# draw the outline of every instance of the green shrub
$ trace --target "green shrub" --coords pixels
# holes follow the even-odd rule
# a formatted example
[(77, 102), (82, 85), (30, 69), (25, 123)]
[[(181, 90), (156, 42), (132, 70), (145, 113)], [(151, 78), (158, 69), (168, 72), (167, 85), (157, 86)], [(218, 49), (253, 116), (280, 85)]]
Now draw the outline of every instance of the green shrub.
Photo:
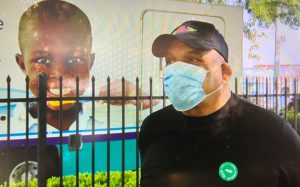
[[(95, 175), (95, 187), (106, 187), (107, 185), (107, 173), (105, 172), (97, 172)], [(134, 171), (125, 171), (125, 186), (128, 187), (135, 187), (136, 185), (136, 172)], [(79, 176), (79, 186), (82, 187), (88, 187), (92, 186), (92, 175), (87, 173), (80, 173)], [(121, 186), (122, 178), (122, 172), (111, 172), (110, 175), (110, 186), (113, 187), (117, 187)], [(76, 186), (76, 176), (64, 176), (63, 179), (63, 186), (66, 187), (71, 187)], [(47, 180), (47, 186), (52, 187), (59, 187), (60, 185), (60, 178), (58, 177), (53, 177)], [(25, 185), (25, 181), (13, 184), (10, 184), (11, 187), (24, 187)], [(37, 180), (35, 179), (30, 181), (29, 182), (29, 187), (37, 187)], [(0, 187), (5, 187), (7, 186), (3, 183)]]
[[(295, 114), (293, 106), (292, 108), (290, 108), (287, 112), (287, 121), (289, 121), (289, 122), (292, 126), (293, 128), (297, 128), (294, 126), (296, 126), (295, 122), (295, 118), (296, 117), (297, 117), (297, 122), (298, 129), (298, 133), (300, 133), (300, 113), (299, 111), (297, 115), (298, 116), (295, 116)], [(284, 113), (283, 112), (282, 117), (284, 117)]]

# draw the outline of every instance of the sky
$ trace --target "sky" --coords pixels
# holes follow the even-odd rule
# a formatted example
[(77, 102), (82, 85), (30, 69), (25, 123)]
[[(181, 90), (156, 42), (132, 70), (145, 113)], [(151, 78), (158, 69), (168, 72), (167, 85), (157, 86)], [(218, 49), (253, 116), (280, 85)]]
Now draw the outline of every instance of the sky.
[[(258, 55), (261, 59), (249, 59), (248, 56), (249, 50), (252, 44), (253, 43), (244, 37), (243, 46), (243, 66), (244, 70), (251, 69), (258, 65), (273, 65), (275, 61), (275, 27), (273, 23), (269, 28), (261, 28), (257, 26), (256, 29), (265, 33), (265, 36), (258, 39), (257, 44), (259, 45), (259, 49), (255, 50), (254, 53)], [(297, 29), (291, 29), (290, 27), (280, 23), (277, 28), (277, 32), (280, 39), (281, 45), (279, 52), (279, 56), (280, 56), (279, 60), (281, 65), (290, 66), (300, 66), (300, 29), (296, 30)], [(248, 11), (244, 11), (244, 21), (247, 21), (251, 16), (246, 12)], [(300, 67), (299, 69), (296, 71), (300, 71)]]

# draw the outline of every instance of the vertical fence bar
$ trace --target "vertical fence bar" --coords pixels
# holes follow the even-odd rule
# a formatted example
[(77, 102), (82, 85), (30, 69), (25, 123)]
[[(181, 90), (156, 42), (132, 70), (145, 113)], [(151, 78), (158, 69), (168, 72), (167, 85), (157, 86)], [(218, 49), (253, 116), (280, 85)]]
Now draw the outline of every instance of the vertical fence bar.
[(153, 92), (153, 81), (151, 76), (149, 80), (150, 88), (150, 115), (153, 111), (153, 105), (152, 107), (153, 103), (152, 105), (153, 101), (153, 94), (152, 96)]
[(59, 138), (60, 146), (59, 144), (60, 154), (60, 186), (62, 187), (63, 185), (63, 176), (62, 178), (63, 174), (63, 149), (62, 144), (63, 144), (62, 140), (63, 130), (63, 116), (62, 99), (62, 92), (63, 84), (62, 86), (63, 82), (62, 84), (63, 79), (61, 75), (59, 78), (59, 88), (60, 92), (59, 95), (60, 93), (59, 102), (60, 107), (59, 110), (59, 122), (60, 128), (59, 126), (60, 131)]
[(235, 77), (235, 94), (238, 95), (238, 79), (239, 78)]
[(284, 88), (285, 93), (284, 91), (285, 96), (284, 105), (284, 119), (287, 120), (287, 99), (288, 95), (287, 97), (288, 93), (287, 80), (287, 78), (284, 78), (284, 82), (285, 86), (284, 85), (285, 90)]
[(139, 185), (139, 146), (138, 142), (139, 128), (139, 114), (140, 106), (139, 102), (140, 104), (139, 91), (139, 80), (137, 76), (136, 81), (136, 186), (138, 187)]
[[(77, 76), (76, 79), (76, 142), (79, 137), (79, 114), (78, 116), (79, 110), (79, 76)], [(76, 145), (76, 187), (79, 187), (79, 147), (80, 146)]]
[(28, 165), (28, 149), (29, 143), (28, 145), (29, 135), (29, 101), (28, 103), (29, 95), (29, 78), (27, 75), (25, 80), (26, 84), (26, 130), (25, 147), (25, 186), (28, 187), (28, 168), (29, 170)]
[(269, 89), (268, 82), (268, 77), (266, 77), (266, 96), (265, 94), (266, 100), (266, 109), (268, 109), (268, 87)]
[(96, 77), (92, 76), (92, 81), (91, 79), (92, 83), (92, 187), (96, 186), (95, 185), (95, 175), (94, 177), (95, 173), (95, 78)]
[(256, 83), (254, 83), (254, 78), (252, 77), (250, 77), (249, 82), (249, 98), (250, 102), (253, 102), (254, 103), (253, 99), (255, 96), (256, 95), (252, 93), (255, 93), (254, 88), (255, 90), (255, 86), (252, 85)]
[(247, 84), (249, 84), (248, 79), (248, 77), (246, 77), (246, 82), (245, 80), (246, 84), (246, 95), (245, 93), (246, 97), (246, 100), (248, 100), (248, 89), (249, 85)]
[(253, 96), (252, 92), (253, 93), (252, 79), (254, 78), (250, 77), (249, 76), (248, 83), (248, 97), (250, 101), (251, 101), (251, 100)]
[(107, 82), (107, 187), (110, 187), (110, 78), (108, 75)]
[(268, 98), (269, 96), (268, 105), (268, 109), (272, 110), (273, 111), (274, 111), (274, 107), (273, 105), (274, 101), (273, 103), (274, 98), (273, 94), (274, 94), (273, 82), (273, 78), (272, 77), (268, 77), (268, 95), (269, 93)]
[(124, 187), (125, 183), (125, 79), (126, 78), (122, 77), (122, 187)]
[(295, 101), (294, 112), (294, 127), (297, 133), (298, 132), (299, 134), (298, 129), (298, 108), (299, 110), (298, 106), (299, 108), (298, 103), (298, 80), (299, 79), (295, 78), (294, 83), (294, 97)]
[[(278, 94), (281, 94), (281, 97), (286, 97), (285, 96), (285, 89), (286, 91), (285, 82), (285, 77), (281, 77), (281, 83), (279, 89), (280, 87), (280, 93)], [(282, 104), (281, 103), (281, 108), (280, 109), (283, 114), (283, 111), (284, 113), (283, 108), (285, 104), (285, 98), (284, 98)], [(285, 117), (284, 118), (285, 120)]]
[(255, 95), (256, 99), (256, 105), (258, 105), (258, 99), (259, 87), (259, 83), (258, 78), (257, 76), (255, 80), (257, 81), (255, 81), (256, 87), (256, 97)]
[(271, 109), (275, 112), (276, 112), (276, 100), (275, 102), (276, 98), (275, 83), (275, 78), (273, 77), (271, 77), (272, 83), (271, 82), (271, 80), (269, 84), (271, 85), (272, 84), (273, 89), (272, 87), (272, 94), (271, 92), (272, 97), (271, 101), (272, 107)]
[(279, 101), (278, 96), (278, 77), (276, 77), (275, 84), (275, 95), (276, 99), (275, 104), (276, 105), (275, 108), (277, 114), (278, 114), (278, 110), (279, 106), (278, 108)]
[(263, 96), (265, 95), (263, 95), (264, 93), (264, 87), (263, 87), (265, 83), (264, 80), (264, 78), (263, 77), (259, 77), (259, 105), (262, 107), (264, 107), (264, 103), (265, 104)]
[(166, 96), (164, 84), (163, 82), (163, 107), (167, 106), (166, 105)]
[[(10, 146), (10, 93), (11, 89), (10, 87), (11, 79), (9, 75), (6, 80), (7, 82), (7, 118), (6, 116), (7, 122), (7, 135), (6, 148), (7, 146), (6, 153), (6, 164), (5, 162), (6, 166), (7, 166), (8, 166), (9, 162), (9, 155), (8, 157)], [(9, 179), (9, 175), (7, 178), (7, 187), (9, 187), (10, 184)], [(7, 167), (5, 167), (7, 168), (9, 167)]]
[(47, 183), (46, 178), (46, 163), (47, 165), (46, 156), (46, 104), (47, 82), (47, 78), (45, 74), (40, 74), (39, 77), (39, 91), (38, 95), (39, 99), (38, 110), (38, 157), (38, 186), (41, 187), (45, 187)]

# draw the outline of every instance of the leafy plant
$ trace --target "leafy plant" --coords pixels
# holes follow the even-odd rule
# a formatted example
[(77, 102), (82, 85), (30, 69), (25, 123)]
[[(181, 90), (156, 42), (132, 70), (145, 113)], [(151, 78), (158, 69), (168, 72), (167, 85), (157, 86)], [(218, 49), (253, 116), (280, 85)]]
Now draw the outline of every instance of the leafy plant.
[[(299, 110), (297, 114), (295, 117), (295, 114), (294, 107), (293, 107), (287, 111), (287, 120), (291, 123), (294, 128), (295, 128), (296, 123), (295, 125), (295, 122), (297, 116), (297, 125), (299, 130), (300, 128), (300, 112)], [(300, 132), (298, 129), (298, 133)]]
[[(125, 171), (125, 180), (124, 182), (126, 187), (135, 187), (136, 185), (136, 171)], [(105, 172), (97, 172), (95, 175), (95, 187), (106, 187), (107, 185), (107, 173)], [(88, 187), (92, 186), (92, 175), (89, 173), (80, 173), (79, 176), (79, 186), (84, 187)], [(110, 186), (113, 187), (117, 187), (121, 186), (122, 182), (122, 172), (111, 172), (110, 175)], [(64, 176), (63, 179), (63, 186), (66, 187), (71, 187), (76, 186), (76, 176)], [(47, 180), (47, 186), (50, 187), (59, 187), (60, 185), (60, 178), (58, 177), (53, 177)], [(23, 181), (18, 183), (12, 184), (9, 185), (12, 187), (23, 187), (25, 186), (25, 182)], [(37, 179), (35, 179), (28, 182), (29, 186), (30, 187), (37, 187)], [(0, 187), (6, 187), (6, 184), (2, 184)]]
[(249, 53), (248, 58), (251, 59), (255, 59), (259, 60), (261, 58), (254, 52), (260, 47), (257, 43), (257, 39), (265, 36), (265, 33), (255, 27), (258, 26), (264, 28), (268, 28), (270, 25), (279, 21), (293, 29), (298, 29), (300, 26), (300, 0), (184, 0), (191, 2), (204, 3), (228, 5), (239, 6), (243, 7), (251, 16), (249, 20), (244, 22), (244, 29), (243, 27), (244, 36), (252, 42)]

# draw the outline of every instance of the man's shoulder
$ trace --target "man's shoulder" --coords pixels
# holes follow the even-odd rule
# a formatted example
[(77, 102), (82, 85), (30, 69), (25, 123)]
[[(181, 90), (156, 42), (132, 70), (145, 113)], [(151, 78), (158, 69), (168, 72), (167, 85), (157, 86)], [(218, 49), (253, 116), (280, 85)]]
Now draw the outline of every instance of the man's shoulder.
[(175, 110), (176, 109), (172, 106), (174, 105), (169, 105), (167, 106), (162, 108), (152, 113), (151, 112), (151, 116), (158, 116), (160, 117), (168, 115), (179, 115), (179, 112)]
[(250, 118), (250, 117), (258, 120), (261, 119), (267, 118), (269, 120), (279, 121), (282, 122), (282, 118), (273, 111), (271, 110), (266, 109), (261, 106), (259, 106), (247, 100), (237, 96), (236, 97), (235, 95), (237, 103), (235, 108), (234, 106), (234, 109), (238, 115), (246, 118)]
[(263, 137), (275, 137), (281, 134), (282, 129), (285, 122), (283, 118), (282, 118), (274, 112), (270, 110), (268, 110), (260, 106), (254, 104), (246, 100), (241, 98), (237, 98), (238, 103), (234, 108), (235, 118), (237, 126), (237, 128), (244, 132), (255, 132), (258, 136), (259, 132), (260, 132)]
[(182, 114), (181, 116), (180, 112), (176, 111), (172, 105), (169, 105), (165, 107), (152, 113), (145, 118), (142, 125), (144, 126), (155, 125), (155, 126), (158, 125), (162, 126), (163, 125), (173, 124), (180, 119), (182, 119)]

